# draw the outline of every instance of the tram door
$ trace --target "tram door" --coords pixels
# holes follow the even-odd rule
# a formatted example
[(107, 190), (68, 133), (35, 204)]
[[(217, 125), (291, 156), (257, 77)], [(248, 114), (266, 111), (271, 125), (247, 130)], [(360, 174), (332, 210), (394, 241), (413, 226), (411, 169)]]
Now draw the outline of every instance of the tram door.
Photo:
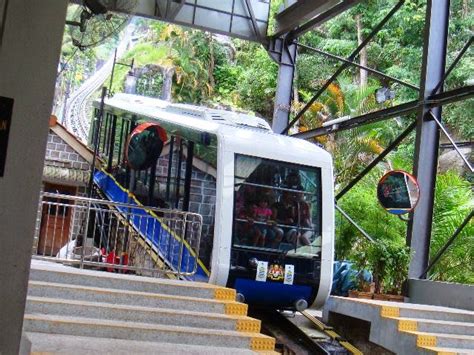
[[(39, 254), (49, 256), (55, 256), (64, 245), (68, 242), (71, 223), (71, 207), (49, 204), (44, 204), (42, 210), (41, 223), (39, 240), (37, 252)], [(44, 189), (45, 192), (72, 195), (76, 195), (76, 188), (74, 187), (58, 185), (46, 183)], [(44, 200), (59, 203), (67, 203), (67, 201), (53, 198), (46, 198)]]

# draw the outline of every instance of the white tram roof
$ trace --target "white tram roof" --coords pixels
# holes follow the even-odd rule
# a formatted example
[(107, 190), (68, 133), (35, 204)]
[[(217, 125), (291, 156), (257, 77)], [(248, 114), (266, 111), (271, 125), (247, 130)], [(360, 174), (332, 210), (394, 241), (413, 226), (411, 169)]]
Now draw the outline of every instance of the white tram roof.
[[(159, 122), (166, 122), (198, 131), (213, 133), (224, 142), (225, 148), (246, 154), (308, 165), (330, 166), (333, 162), (330, 154), (323, 149), (314, 144), (304, 140), (274, 133), (268, 123), (263, 119), (251, 115), (230, 111), (214, 109), (186, 104), (174, 104), (163, 100), (136, 95), (119, 93), (110, 98), (105, 99), (105, 110), (118, 115), (135, 115), (140, 119), (148, 119)], [(94, 106), (98, 108), (101, 100), (96, 100)]]

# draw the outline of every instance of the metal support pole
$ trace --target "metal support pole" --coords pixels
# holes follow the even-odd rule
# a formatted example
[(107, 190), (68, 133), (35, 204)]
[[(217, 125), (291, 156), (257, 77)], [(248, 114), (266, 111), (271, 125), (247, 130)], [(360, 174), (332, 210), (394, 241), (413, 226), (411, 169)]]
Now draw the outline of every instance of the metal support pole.
[[(127, 161), (126, 168), (125, 187), (126, 189), (130, 189), (131, 183), (131, 169)], [(135, 128), (137, 124), (136, 123), (137, 117), (134, 115), (128, 126), (129, 131), (128, 134), (129, 135), (132, 133)], [(124, 148), (124, 157), (126, 153)]]
[[(415, 149), (414, 174), (417, 178), (420, 188), (420, 198), (418, 204), (413, 213), (413, 218), (408, 222), (407, 235), (407, 244), (411, 247), (412, 255), (409, 270), (409, 278), (417, 278), (424, 272), (428, 263), (432, 224), (434, 198), (438, 157), (439, 131), (437, 124), (430, 115), (430, 109), (425, 102), (439, 83), (444, 78), (450, 6), (450, 0), (428, 0), (426, 9), (425, 36), (421, 82), (420, 101), (425, 103), (420, 110), (417, 122), (417, 132)], [(441, 107), (431, 109), (436, 117), (441, 117)]]
[(104, 105), (105, 97), (107, 94), (107, 88), (103, 87), (102, 89), (100, 106), (98, 115), (97, 126), (93, 140), (94, 144), (94, 152), (91, 167), (91, 172), (88, 185), (88, 197), (91, 198), (92, 194), (93, 181), (94, 177), (95, 169), (95, 165), (99, 147), (99, 142), (101, 127), (103, 119), (104, 111)]
[(189, 211), (190, 196), (191, 188), (192, 170), (193, 166), (194, 146), (194, 142), (190, 141), (188, 141), (187, 148), (187, 154), (186, 167), (184, 185), (183, 211)]
[(297, 48), (296, 44), (287, 44), (284, 39), (277, 39), (277, 41), (281, 41), (281, 58), (279, 64), (279, 68), (277, 86), (275, 97), (273, 118), (272, 127), (273, 131), (277, 133), (283, 132), (289, 121), (292, 96), (293, 81), (295, 69), (294, 62), (295, 64), (297, 53)]
[(149, 181), (148, 186), (149, 184), (148, 199), (148, 205), (153, 207), (154, 203), (154, 192), (155, 188), (156, 176), (157, 160), (155, 160), (150, 169)]
[(102, 148), (100, 152), (101, 153), (105, 155), (106, 153), (107, 144), (108, 134), (109, 127), (110, 115), (109, 113), (106, 113), (104, 125), (103, 136), (99, 136), (99, 143), (102, 138), (103, 138), (102, 142)]
[(122, 146), (124, 143), (124, 134), (125, 120), (121, 117), (119, 122), (120, 124), (119, 142), (118, 146), (117, 163), (119, 167), (121, 166), (122, 162), (121, 156), (122, 154)]
[(112, 169), (115, 144), (116, 132), (117, 117), (116, 115), (112, 115), (112, 121), (110, 137), (109, 144), (109, 150), (108, 155), (109, 153), (107, 170), (110, 173)]
[(111, 97), (112, 95), (112, 89), (114, 73), (115, 69), (117, 53), (117, 47), (114, 52), (114, 56), (113, 63), (110, 80), (109, 87), (109, 92), (108, 97)]
[(175, 137), (173, 135), (170, 140), (169, 146), (168, 163), (167, 177), (166, 184), (166, 201), (169, 202), (170, 200), (170, 194), (171, 174), (172, 172), (173, 154)]
[(183, 141), (182, 137), (177, 139), (178, 147), (178, 153), (176, 169), (176, 178), (175, 182), (176, 186), (175, 193), (175, 208), (178, 208), (179, 206), (180, 187), (181, 181), (181, 171), (183, 152)]

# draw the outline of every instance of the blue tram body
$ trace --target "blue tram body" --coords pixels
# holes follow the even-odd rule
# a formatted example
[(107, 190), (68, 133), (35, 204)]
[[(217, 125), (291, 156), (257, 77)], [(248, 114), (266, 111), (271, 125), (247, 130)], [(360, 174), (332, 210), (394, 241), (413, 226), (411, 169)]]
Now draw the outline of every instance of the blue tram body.
[[(266, 122), (256, 117), (230, 112), (186, 105), (175, 105), (159, 100), (124, 94), (119, 94), (104, 102), (105, 122), (98, 145), (103, 159), (108, 162), (108, 168), (95, 173), (94, 182), (109, 200), (185, 210), (202, 214), (204, 226), (199, 256), (185, 247), (179, 260), (170, 250), (178, 248), (172, 232), (166, 232), (158, 217), (152, 226), (135, 226), (139, 233), (153, 248), (154, 252), (172, 268), (187, 272), (196, 264), (195, 273), (187, 279), (209, 282), (235, 288), (240, 300), (256, 306), (278, 309), (301, 309), (321, 306), (329, 295), (332, 280), (334, 229), (333, 178), (331, 157), (327, 152), (309, 142), (272, 133)], [(131, 131), (141, 122), (157, 123), (166, 133), (167, 140), (163, 145), (161, 156), (145, 171), (135, 171), (126, 164), (126, 147)], [(95, 102), (97, 117), (99, 102)]]

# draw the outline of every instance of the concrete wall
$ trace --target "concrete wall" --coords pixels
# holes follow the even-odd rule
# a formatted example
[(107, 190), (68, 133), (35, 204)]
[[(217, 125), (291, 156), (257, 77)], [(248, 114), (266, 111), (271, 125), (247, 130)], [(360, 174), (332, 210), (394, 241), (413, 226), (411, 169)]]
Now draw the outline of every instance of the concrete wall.
[(428, 280), (410, 279), (408, 283), (410, 302), (415, 303), (425, 304), (465, 309), (474, 311), (474, 285), (468, 285), (445, 282), (437, 282)]
[(19, 350), (34, 230), (50, 114), (52, 106), (55, 82), (67, 5), (67, 0), (14, 0), (8, 2), (3, 39), (0, 50), (0, 96), (14, 98), (13, 111), (4, 177), (0, 177), (0, 253), (1, 257), (0, 278), (0, 354), (17, 354)]

